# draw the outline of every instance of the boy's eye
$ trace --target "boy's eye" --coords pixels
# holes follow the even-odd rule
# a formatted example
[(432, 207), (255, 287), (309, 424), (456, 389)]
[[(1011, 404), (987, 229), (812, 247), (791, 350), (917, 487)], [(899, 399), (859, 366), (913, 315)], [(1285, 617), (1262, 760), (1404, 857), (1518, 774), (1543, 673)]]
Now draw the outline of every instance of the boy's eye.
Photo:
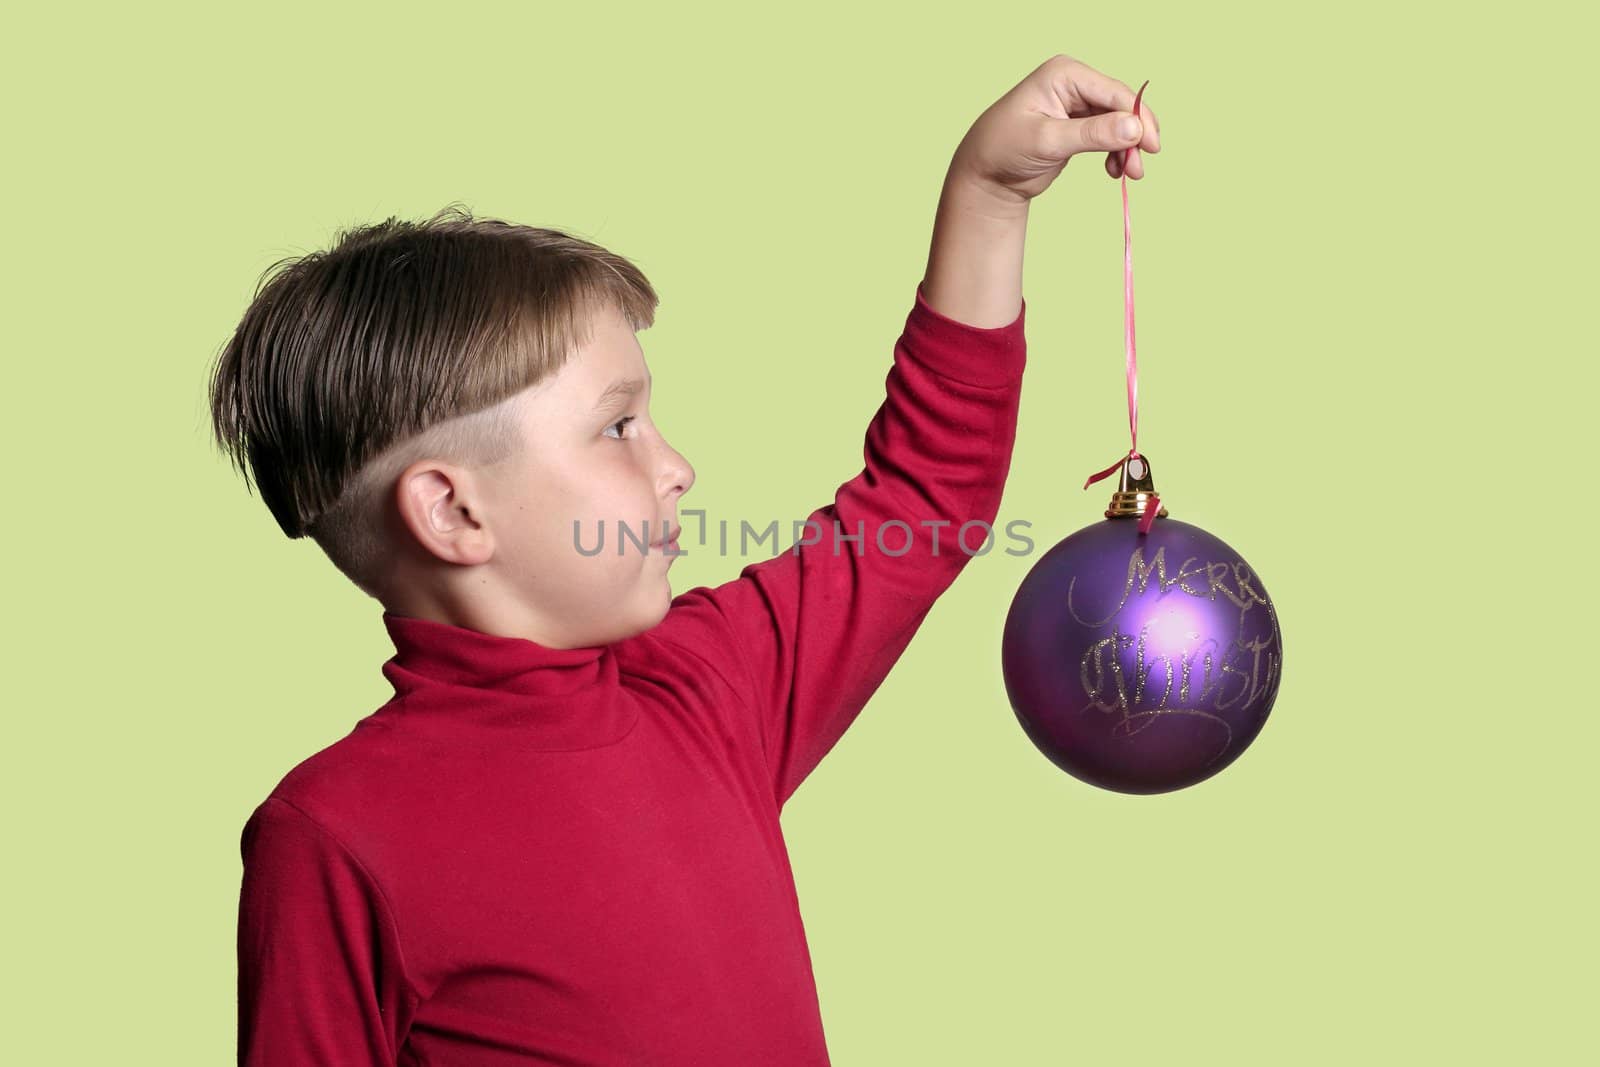
[[(636, 417), (631, 415), (621, 419), (607, 427), (607, 431), (624, 426)], [(620, 431), (616, 436), (617, 439), (622, 439)], [(605, 436), (613, 436), (608, 432)]]

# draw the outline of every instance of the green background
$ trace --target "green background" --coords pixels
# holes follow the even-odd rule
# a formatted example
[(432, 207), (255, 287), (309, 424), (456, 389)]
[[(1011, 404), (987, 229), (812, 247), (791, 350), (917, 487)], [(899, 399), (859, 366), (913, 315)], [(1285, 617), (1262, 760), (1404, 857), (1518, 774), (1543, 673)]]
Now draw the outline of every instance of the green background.
[[(1592, 337), (1593, 172), (1575, 12), (1531, 3), (1464, 16), (1421, 5), (1020, 4), (604, 6), (39, 6), (7, 17), (5, 402), (11, 493), (7, 517), (7, 1060), (18, 1063), (226, 1063), (233, 1057), (238, 839), (245, 817), (292, 765), (343, 735), (388, 695), (379, 611), (306, 541), (289, 542), (208, 441), (204, 377), (271, 262), (325, 246), (340, 227), (462, 203), (478, 214), (567, 229), (635, 260), (664, 301), (645, 344), (657, 420), (699, 475), (686, 506), (725, 516), (802, 517), (861, 467), (861, 438), (924, 266), (944, 166), (972, 119), (1052, 53), (1065, 52), (1146, 91), (1164, 142), (1131, 192), (1137, 289), (1141, 436), (1171, 515), (1220, 535), (1256, 569), (1279, 610), (1287, 658), (1273, 715), (1250, 751), (1219, 776), (1181, 793), (1141, 798), (1097, 791), (1057, 771), (1027, 741), (1003, 696), (998, 642), (1009, 599), (1043, 548), (1100, 516), (1110, 490), (1081, 483), (1126, 450), (1120, 187), (1084, 155), (1033, 205), (1026, 268), (1030, 356), (1013, 467), (999, 521), (1029, 520), (1036, 554), (974, 559), (866, 710), (783, 816), (835, 1064), (1595, 1063), (1594, 748), (1592, 521)], [(727, 580), (747, 561), (701, 551), (674, 567), (675, 589)]]

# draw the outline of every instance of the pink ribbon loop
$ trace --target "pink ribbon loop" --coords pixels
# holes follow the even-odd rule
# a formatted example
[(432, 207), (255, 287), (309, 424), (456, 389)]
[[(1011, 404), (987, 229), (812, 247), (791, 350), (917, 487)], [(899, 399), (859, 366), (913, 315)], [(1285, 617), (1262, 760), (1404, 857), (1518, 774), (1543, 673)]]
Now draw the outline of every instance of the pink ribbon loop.
[[(1139, 151), (1136, 144), (1124, 150), (1121, 176), (1125, 247), (1124, 259), (1125, 333), (1125, 353), (1131, 446), (1129, 452), (1107, 468), (1089, 477), (1083, 489), (1115, 472), (1126, 462), (1139, 456), (1137, 449), (1137, 363), (1135, 337), (1131, 224), (1128, 196), (1127, 164), (1130, 157)], [(1139, 521), (1138, 529), (1141, 534), (1148, 533), (1161, 506), (1159, 496), (1152, 492)], [(1147, 79), (1136, 94), (1133, 110), (1134, 115), (1139, 116), (1143, 91), (1148, 85)]]

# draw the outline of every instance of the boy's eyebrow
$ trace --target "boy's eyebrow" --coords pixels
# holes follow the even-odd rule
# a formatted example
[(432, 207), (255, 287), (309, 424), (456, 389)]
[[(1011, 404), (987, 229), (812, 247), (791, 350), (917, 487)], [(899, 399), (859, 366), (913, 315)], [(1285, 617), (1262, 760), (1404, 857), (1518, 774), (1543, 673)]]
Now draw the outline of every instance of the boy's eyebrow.
[(641, 391), (654, 380), (652, 375), (644, 379), (634, 378), (620, 379), (611, 384), (601, 395), (594, 408), (594, 412), (602, 412), (622, 404), (629, 398)]

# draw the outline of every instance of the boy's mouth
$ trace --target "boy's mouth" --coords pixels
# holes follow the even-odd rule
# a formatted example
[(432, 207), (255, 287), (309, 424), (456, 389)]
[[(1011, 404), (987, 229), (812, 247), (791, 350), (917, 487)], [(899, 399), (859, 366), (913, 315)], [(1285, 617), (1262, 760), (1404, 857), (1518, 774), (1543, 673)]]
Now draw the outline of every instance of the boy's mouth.
[(652, 547), (660, 548), (664, 548), (669, 545), (676, 545), (681, 531), (681, 525), (673, 528), (669, 534), (661, 539), (650, 543)]

